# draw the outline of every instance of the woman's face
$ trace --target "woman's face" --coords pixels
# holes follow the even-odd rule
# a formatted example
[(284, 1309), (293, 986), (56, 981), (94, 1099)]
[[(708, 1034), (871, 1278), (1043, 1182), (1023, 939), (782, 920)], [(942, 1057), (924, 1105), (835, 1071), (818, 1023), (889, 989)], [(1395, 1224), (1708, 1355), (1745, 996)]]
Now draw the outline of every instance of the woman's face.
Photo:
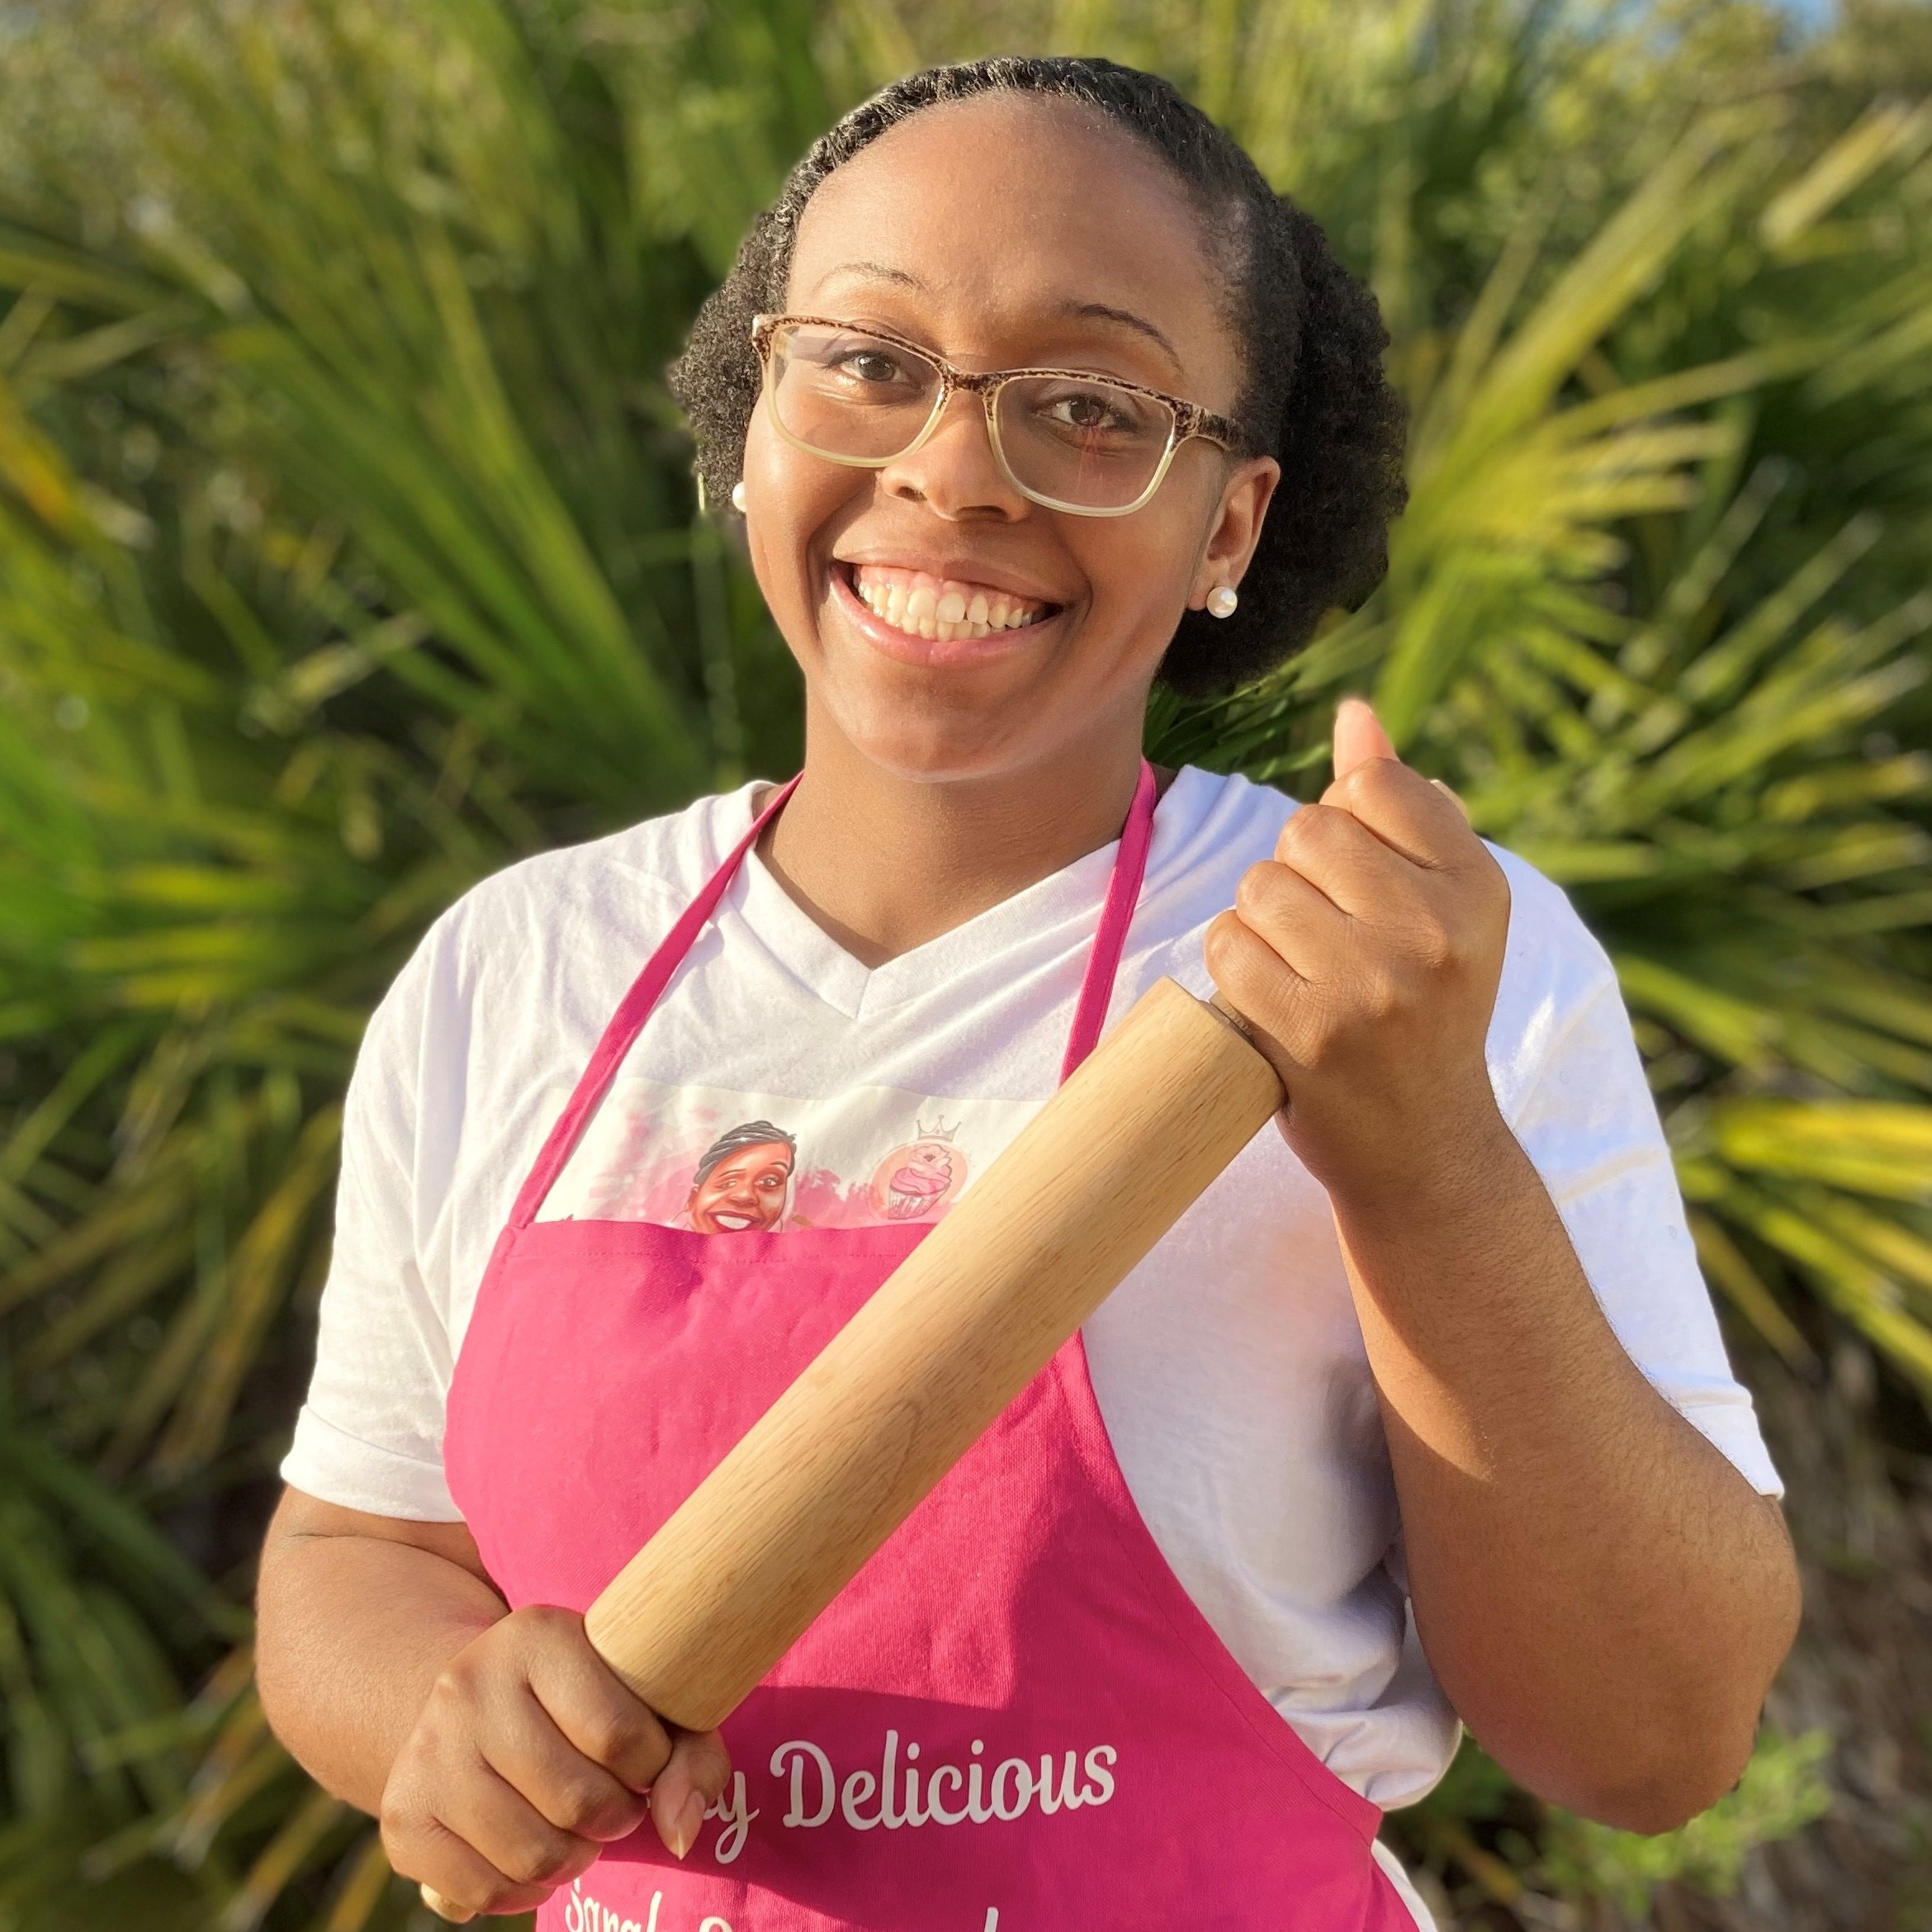
[(783, 1219), (794, 1157), (789, 1143), (770, 1143), (745, 1146), (727, 1155), (691, 1191), (686, 1208), (694, 1229), (707, 1234), (746, 1231), (769, 1231)]
[[(1138, 733), (1148, 686), (1182, 613), (1246, 568), (1278, 470), (1271, 458), (1238, 462), (1200, 438), (1182, 444), (1153, 500), (1129, 516), (1095, 519), (1041, 508), (1012, 487), (995, 462), (979, 399), (959, 395), (923, 446), (880, 470), (840, 466), (786, 443), (761, 401), (747, 437), (746, 526), (756, 577), (806, 676), (814, 730), (833, 727), (865, 756), (901, 774), (932, 779), (988, 778), (1077, 754), (1081, 746)], [(1067, 103), (999, 92), (919, 112), (866, 148), (817, 191), (799, 225), (787, 310), (891, 329), (970, 371), (1044, 365), (1112, 375), (1232, 414), (1243, 374), (1223, 268), (1211, 258), (1200, 215), (1161, 160), (1125, 133)], [(868, 606), (917, 578), (1030, 621), (975, 639), (924, 640)]]

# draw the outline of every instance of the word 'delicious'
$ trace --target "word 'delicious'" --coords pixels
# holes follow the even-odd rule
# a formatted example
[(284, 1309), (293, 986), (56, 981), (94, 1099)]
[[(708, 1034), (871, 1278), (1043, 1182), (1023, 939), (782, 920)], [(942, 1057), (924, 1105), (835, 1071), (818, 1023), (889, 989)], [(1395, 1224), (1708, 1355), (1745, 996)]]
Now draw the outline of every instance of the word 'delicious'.
[(1043, 1753), (1037, 1760), (1011, 1756), (990, 1766), (985, 1762), (983, 1740), (973, 1740), (968, 1763), (921, 1766), (919, 1743), (902, 1744), (897, 1730), (887, 1730), (879, 1769), (855, 1769), (841, 1777), (825, 1750), (809, 1740), (796, 1739), (779, 1745), (770, 1760), (773, 1776), (788, 1779), (789, 1804), (780, 1822), (788, 1828), (819, 1828), (831, 1821), (836, 1811), (846, 1825), (857, 1831), (1016, 1820), (1034, 1808), (1045, 1816), (1106, 1803), (1115, 1794), (1115, 1749), (1104, 1743), (1080, 1752)]

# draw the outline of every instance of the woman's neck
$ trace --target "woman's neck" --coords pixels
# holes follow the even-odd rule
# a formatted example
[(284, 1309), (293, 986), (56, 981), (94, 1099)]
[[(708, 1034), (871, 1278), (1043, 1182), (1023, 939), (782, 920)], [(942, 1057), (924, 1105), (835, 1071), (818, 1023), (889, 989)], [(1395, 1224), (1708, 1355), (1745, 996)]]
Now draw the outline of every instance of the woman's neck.
[(869, 969), (937, 937), (1119, 837), (1133, 798), (1141, 757), (1138, 741), (1119, 732), (1097, 743), (1083, 743), (1036, 767), (982, 779), (936, 782), (900, 777), (865, 758), (834, 729), (808, 726), (806, 768), (797, 790), (760, 844), (760, 856), (788, 895), (839, 945)]

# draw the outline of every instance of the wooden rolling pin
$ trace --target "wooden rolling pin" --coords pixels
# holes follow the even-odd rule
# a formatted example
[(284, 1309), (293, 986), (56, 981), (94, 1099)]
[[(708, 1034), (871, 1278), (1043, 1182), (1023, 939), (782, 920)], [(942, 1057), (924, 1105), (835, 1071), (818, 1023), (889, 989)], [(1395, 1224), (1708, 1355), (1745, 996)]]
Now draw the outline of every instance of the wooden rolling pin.
[[(656, 1713), (683, 1729), (709, 1731), (731, 1713), (904, 1519), (1284, 1102), (1282, 1083), (1232, 1016), (1163, 979), (1144, 996), (1006, 1149), (597, 1598), (585, 1619), (589, 1640), (616, 1674)], [(453, 1923), (474, 1915), (424, 1887), (424, 1901)]]

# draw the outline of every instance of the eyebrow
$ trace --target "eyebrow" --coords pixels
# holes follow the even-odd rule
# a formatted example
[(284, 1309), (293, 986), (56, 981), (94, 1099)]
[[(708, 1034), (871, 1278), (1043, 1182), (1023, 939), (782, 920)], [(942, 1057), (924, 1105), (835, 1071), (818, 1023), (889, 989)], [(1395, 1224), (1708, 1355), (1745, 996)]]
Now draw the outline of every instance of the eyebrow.
[(841, 275), (853, 275), (884, 282), (916, 290), (923, 290), (926, 286), (919, 277), (904, 270), (868, 260), (841, 263), (826, 272), (815, 286), (822, 287), (826, 282)]
[(1063, 305), (1063, 313), (1082, 319), (1111, 320), (1134, 329), (1154, 341), (1165, 353), (1177, 372), (1182, 368), (1181, 357), (1167, 335), (1153, 322), (1129, 310), (1096, 302), (1070, 302)]
[[(1103, 303), (1069, 301), (1061, 305), (1061, 313), (1071, 318), (1111, 321), (1134, 330), (1156, 343), (1177, 372), (1183, 370), (1182, 360), (1172, 341), (1153, 322), (1132, 311)], [(928, 286), (921, 278), (903, 269), (864, 260), (840, 264), (820, 278), (819, 287), (839, 275), (853, 275), (922, 291)]]

